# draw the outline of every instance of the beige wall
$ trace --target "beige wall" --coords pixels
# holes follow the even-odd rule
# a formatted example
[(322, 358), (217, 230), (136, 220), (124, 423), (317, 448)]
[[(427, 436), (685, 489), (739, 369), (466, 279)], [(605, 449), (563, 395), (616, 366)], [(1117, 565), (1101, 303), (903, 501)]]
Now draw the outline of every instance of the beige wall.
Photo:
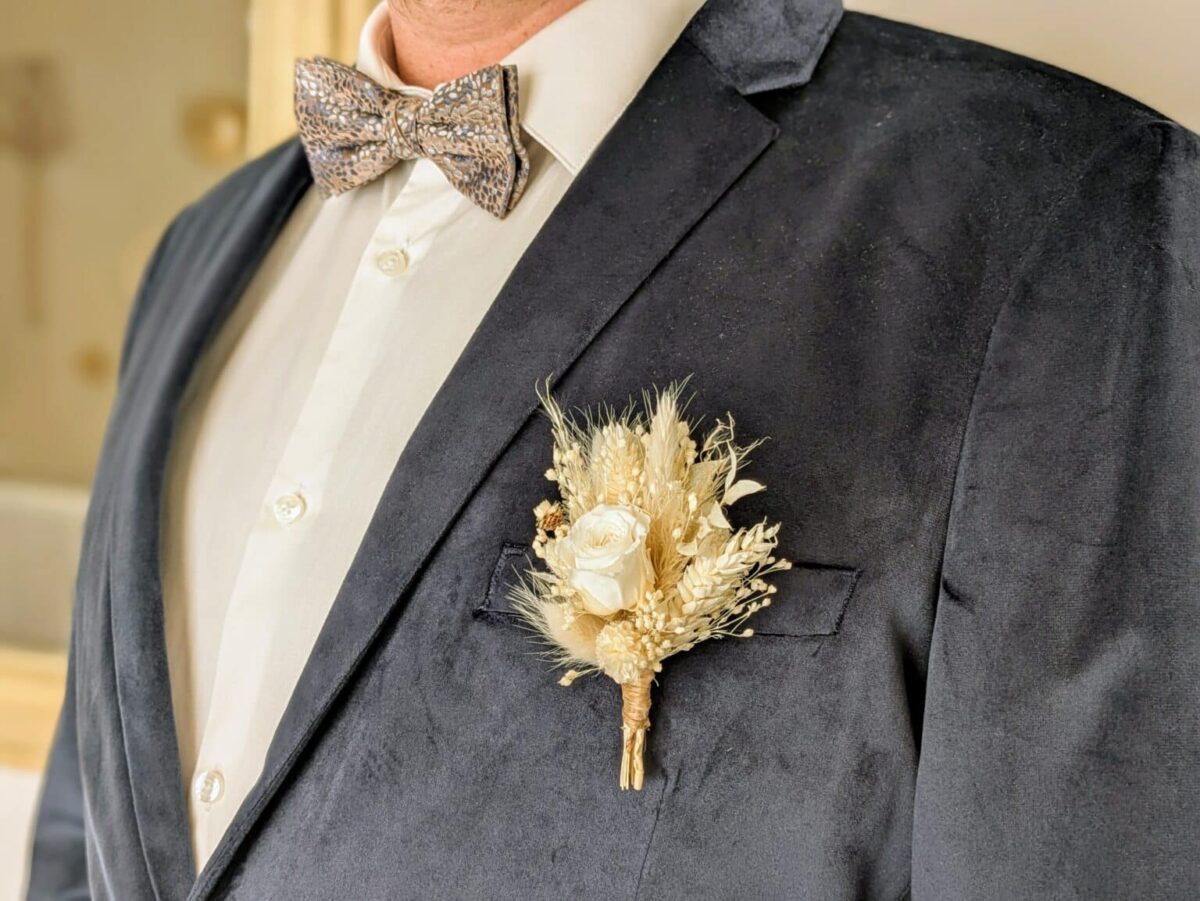
[(1200, 130), (1200, 0), (846, 0), (846, 8), (872, 13), (995, 45), (1083, 74), (1140, 100), (1196, 130)]
[(113, 390), (113, 371), (133, 286), (150, 247), (172, 214), (219, 177), (227, 164), (205, 163), (184, 140), (184, 114), (189, 103), (209, 96), (245, 101), (247, 0), (85, 0), (0, 0), (0, 74), (11, 71), (14, 61), (35, 56), (50, 59), (60, 81), (65, 144), (44, 165), (40, 226), (42, 295), (39, 314), (34, 318), (22, 283), (29, 261), (22, 250), (30, 219), (22, 198), (33, 177), (11, 144), (13, 78), (0, 76), (0, 117), (6, 137), (0, 148), (0, 478), (28, 478), (80, 483), (89, 480)]

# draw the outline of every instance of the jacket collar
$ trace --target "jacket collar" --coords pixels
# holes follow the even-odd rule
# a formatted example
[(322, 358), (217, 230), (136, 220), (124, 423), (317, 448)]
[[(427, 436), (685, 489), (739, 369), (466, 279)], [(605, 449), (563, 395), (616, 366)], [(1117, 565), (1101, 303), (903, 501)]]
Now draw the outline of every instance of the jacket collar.
[(843, 11), (841, 0), (709, 0), (698, 12), (688, 27), (686, 35), (743, 95), (800, 86), (809, 81), (825, 48), (841, 19)]

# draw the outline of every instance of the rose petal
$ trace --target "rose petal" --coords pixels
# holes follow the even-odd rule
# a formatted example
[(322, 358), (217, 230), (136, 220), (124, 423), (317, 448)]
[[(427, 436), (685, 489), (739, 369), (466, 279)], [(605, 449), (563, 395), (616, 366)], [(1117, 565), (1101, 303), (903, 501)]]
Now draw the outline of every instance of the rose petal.
[(623, 609), (623, 600), (620, 582), (612, 577), (584, 570), (577, 570), (571, 574), (570, 584), (579, 591), (583, 599), (585, 608), (588, 612), (601, 617), (609, 617)]

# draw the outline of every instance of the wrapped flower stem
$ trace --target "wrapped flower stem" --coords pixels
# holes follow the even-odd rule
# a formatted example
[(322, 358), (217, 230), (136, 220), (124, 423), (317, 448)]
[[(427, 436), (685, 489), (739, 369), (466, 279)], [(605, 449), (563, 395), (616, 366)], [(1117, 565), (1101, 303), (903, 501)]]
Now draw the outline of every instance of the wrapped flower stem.
[(635, 681), (621, 684), (622, 704), (622, 725), (623, 745), (620, 770), (620, 789), (625, 790), (632, 789), (641, 791), (644, 783), (644, 754), (646, 735), (650, 727), (649, 714), (651, 704), (650, 693), (653, 674), (645, 671)]

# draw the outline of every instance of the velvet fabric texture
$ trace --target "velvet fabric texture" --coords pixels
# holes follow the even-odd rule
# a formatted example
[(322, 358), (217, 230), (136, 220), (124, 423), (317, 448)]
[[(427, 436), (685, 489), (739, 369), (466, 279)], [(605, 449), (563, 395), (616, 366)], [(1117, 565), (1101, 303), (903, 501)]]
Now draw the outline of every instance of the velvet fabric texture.
[[(1200, 145), (1195, 135), (1128, 99), (1073, 75), (975, 44), (860, 15), (817, 0), (710, 0), (591, 160), (510, 278), (402, 455), (277, 733), (261, 778), (203, 872), (194, 872), (170, 702), (157, 570), (158, 513), (164, 460), (188, 374), (310, 180), (299, 145), (290, 142), (232, 176), (173, 223), (149, 267), (130, 321), (118, 393), (89, 512), (76, 601), (71, 682), (48, 773), (34, 851), (31, 899), (882, 899), (1193, 898), (1200, 881), (1200, 288)], [(781, 520), (781, 552), (797, 563), (753, 640), (709, 642), (670, 662), (655, 692), (645, 791), (617, 792), (618, 690), (604, 678), (560, 688), (506, 608), (504, 585), (532, 536), (531, 507), (548, 492), (549, 425), (535, 413), (534, 384), (551, 373), (565, 406), (614, 402), (692, 373), (696, 417), (733, 412), (746, 435), (769, 435), (748, 473), (771, 489), (738, 504), (737, 521)]]

